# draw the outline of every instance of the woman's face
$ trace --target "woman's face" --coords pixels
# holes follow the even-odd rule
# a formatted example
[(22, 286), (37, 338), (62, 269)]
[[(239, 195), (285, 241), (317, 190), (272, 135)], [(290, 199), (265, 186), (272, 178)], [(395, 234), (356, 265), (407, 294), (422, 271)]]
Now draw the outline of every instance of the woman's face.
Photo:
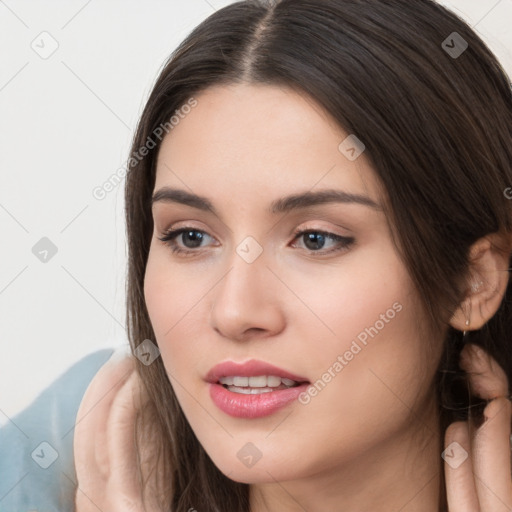
[[(414, 436), (435, 431), (432, 379), (440, 356), (440, 344), (429, 338), (421, 327), (423, 318), (412, 282), (394, 248), (383, 211), (378, 182), (359, 143), (352, 141), (318, 105), (293, 90), (267, 85), (235, 85), (210, 88), (194, 98), (198, 101), (164, 139), (158, 157), (155, 193), (169, 187), (183, 193), (153, 202), (154, 229), (145, 278), (145, 299), (163, 362), (186, 418), (209, 456), (221, 471), (235, 481), (251, 483), (293, 480), (335, 471), (355, 462), (379, 461), (410, 448)], [(241, 363), (255, 358), (309, 381), (300, 392), (281, 390), (256, 395), (231, 391), (205, 380), (212, 367), (227, 360)], [(329, 189), (366, 199), (321, 201), (320, 193)], [(269, 409), (270, 394), (296, 397), (280, 407)], [(169, 242), (160, 241), (168, 229), (187, 229)], [(199, 208), (199, 201), (188, 201), (194, 194), (210, 202), (211, 209)], [(236, 380), (233, 384), (255, 386), (266, 382)], [(220, 408), (209, 392), (214, 388), (216, 399), (228, 404)], [(171, 243), (184, 252), (172, 252)], [(300, 201), (284, 199), (305, 195)]]

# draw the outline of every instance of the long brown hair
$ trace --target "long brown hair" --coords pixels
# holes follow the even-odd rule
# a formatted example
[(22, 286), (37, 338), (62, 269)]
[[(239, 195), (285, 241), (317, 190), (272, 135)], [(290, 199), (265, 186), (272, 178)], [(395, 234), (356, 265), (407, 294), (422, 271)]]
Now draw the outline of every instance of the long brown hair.
[[(465, 419), (472, 401), (463, 372), (458, 369), (458, 357), (463, 344), (462, 333), (448, 326), (448, 320), (466, 297), (470, 244), (489, 233), (512, 231), (512, 203), (503, 192), (512, 186), (512, 96), (510, 79), (488, 47), (464, 21), (432, 0), (248, 0), (237, 2), (215, 12), (192, 31), (165, 63), (148, 98), (133, 140), (132, 155), (151, 139), (157, 143), (144, 158), (132, 160), (126, 178), (125, 196), (128, 249), (127, 312), (128, 337), (133, 350), (147, 338), (157, 344), (144, 301), (143, 282), (153, 228), (150, 200), (155, 182), (155, 166), (161, 139), (155, 136), (160, 125), (170, 132), (169, 119), (195, 95), (212, 85), (247, 82), (280, 85), (304, 92), (324, 107), (346, 132), (355, 134), (365, 145), (365, 152), (386, 192), (388, 217), (395, 246), (417, 288), (431, 329), (445, 333), (443, 354), (436, 377), (442, 432), (452, 420)], [(160, 458), (159, 476), (163, 482), (163, 510), (186, 512), (192, 508), (202, 512), (249, 512), (249, 485), (230, 480), (219, 471), (200, 444), (181, 410), (160, 357), (149, 366), (139, 364), (137, 369), (149, 397), (140, 419), (151, 433)], [(512, 350), (509, 338), (512, 328), (511, 288), (510, 284), (498, 311), (480, 330), (471, 332), (470, 340), (485, 348), (502, 365), (508, 376), (512, 376)]]

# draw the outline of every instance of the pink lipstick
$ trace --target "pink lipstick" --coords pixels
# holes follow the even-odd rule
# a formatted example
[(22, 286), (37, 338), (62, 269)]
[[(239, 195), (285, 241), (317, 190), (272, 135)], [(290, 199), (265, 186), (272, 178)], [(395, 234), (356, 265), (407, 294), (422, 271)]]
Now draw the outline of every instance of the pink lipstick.
[(210, 396), (217, 407), (230, 416), (241, 418), (256, 418), (269, 415), (289, 404), (305, 391), (310, 383), (307, 379), (265, 362), (257, 360), (251, 360), (244, 363), (236, 363), (232, 361), (227, 361), (213, 367), (204, 379), (209, 383)]

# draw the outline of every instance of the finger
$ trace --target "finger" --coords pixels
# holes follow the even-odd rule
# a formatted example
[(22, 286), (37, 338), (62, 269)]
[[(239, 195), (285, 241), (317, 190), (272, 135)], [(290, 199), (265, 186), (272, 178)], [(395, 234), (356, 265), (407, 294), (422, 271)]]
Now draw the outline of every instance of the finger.
[[(152, 450), (149, 456), (149, 438), (139, 439), (139, 445), (136, 444), (136, 431), (135, 427), (138, 414), (147, 400), (144, 390), (137, 371), (133, 371), (117, 393), (113, 401), (108, 421), (108, 454), (110, 465), (110, 471), (108, 477), (109, 489), (116, 497), (112, 511), (133, 512), (141, 512), (145, 510), (141, 494), (142, 488), (142, 461), (154, 468), (156, 459)], [(158, 496), (154, 493), (156, 489), (151, 480), (147, 488), (151, 490), (149, 498), (151, 506), (148, 510), (162, 510), (156, 505)], [(146, 493), (146, 506), (148, 497)], [(151, 456), (151, 462), (147, 459)]]
[(493, 400), (487, 405), (484, 411), (485, 422), (475, 433), (472, 448), (474, 471), (478, 498), (483, 512), (509, 512), (512, 507), (512, 492), (510, 450), (510, 438), (512, 410), (512, 405), (508, 399), (501, 397)]
[(75, 464), (78, 476), (82, 476), (82, 481), (86, 478), (95, 476), (86, 469), (92, 467), (101, 472), (108, 471), (108, 460), (102, 447), (106, 446), (106, 427), (111, 406), (117, 392), (132, 371), (133, 362), (127, 358), (120, 361), (109, 361), (102, 366), (90, 383), (83, 397), (76, 416), (74, 438), (73, 444), (75, 457)]
[(483, 512), (509, 511), (512, 506), (512, 493), (510, 447), (510, 437), (512, 414), (512, 404), (504, 397), (508, 395), (508, 380), (506, 374), (494, 359), (479, 347), (475, 345), (468, 345), (464, 348), (461, 360), (461, 365), (468, 374), (470, 387), (473, 393), (483, 399), (491, 400), (484, 410), (484, 422), (476, 431), (473, 436), (471, 449), (478, 498)]
[[(109, 430), (109, 458), (113, 463), (110, 478), (112, 487), (118, 490), (118, 496), (123, 496), (122, 507), (119, 501), (115, 504), (124, 512), (142, 511), (141, 504), (141, 490), (144, 485), (144, 504), (147, 510), (163, 510), (168, 508), (165, 498), (169, 480), (169, 476), (163, 460), (162, 453), (164, 448), (160, 441), (155, 424), (158, 420), (155, 416), (155, 408), (145, 409), (149, 401), (149, 397), (137, 371), (133, 371), (117, 394), (112, 405), (108, 422)], [(144, 421), (140, 426), (138, 415), (144, 410)], [(143, 427), (136, 430), (136, 426)]]
[(75, 496), (75, 507), (82, 512), (95, 511), (99, 510), (97, 501), (102, 499), (105, 477), (108, 473), (109, 462), (107, 457), (102, 458), (101, 454), (105, 452), (104, 448), (106, 440), (106, 427), (110, 407), (116, 392), (131, 370), (129, 362), (125, 360), (121, 362), (111, 359), (101, 367), (90, 383), (82, 399), (76, 416), (73, 443), (74, 462), (78, 484)]
[[(120, 389), (113, 401), (108, 422), (109, 452), (109, 458), (111, 465), (109, 480), (112, 487), (123, 500), (122, 507), (118, 501), (115, 506), (120, 506), (119, 510), (132, 512), (141, 510), (141, 500), (142, 482), (145, 481), (146, 489), (144, 504), (150, 506), (149, 510), (162, 510), (161, 505), (162, 493), (168, 483), (164, 479), (164, 470), (154, 437), (154, 429), (148, 432), (147, 428), (143, 433), (136, 432), (135, 427), (138, 414), (146, 403), (148, 399), (138, 374), (135, 370)], [(136, 436), (138, 440), (138, 446), (136, 442)]]
[[(135, 396), (139, 385), (137, 372), (132, 372), (120, 389), (113, 400), (107, 427), (108, 445), (108, 455), (110, 463), (110, 470), (109, 479), (114, 487), (121, 489), (125, 492), (129, 490), (135, 493), (140, 485), (138, 467), (138, 461), (135, 443), (135, 422), (137, 411)], [(135, 498), (139, 494), (134, 494)]]
[(466, 344), (461, 352), (460, 367), (468, 373), (471, 390), (474, 395), (484, 399), (491, 399), (500, 396), (509, 396), (508, 386), (509, 387), (508, 379), (505, 372), (492, 356), (488, 354), (481, 348), (474, 344)]
[(469, 457), (470, 443), (469, 427), (467, 422), (455, 422), (448, 426), (445, 435), (445, 449), (443, 453), (448, 508), (450, 512), (480, 512), (477, 493), (475, 486), (471, 457)]

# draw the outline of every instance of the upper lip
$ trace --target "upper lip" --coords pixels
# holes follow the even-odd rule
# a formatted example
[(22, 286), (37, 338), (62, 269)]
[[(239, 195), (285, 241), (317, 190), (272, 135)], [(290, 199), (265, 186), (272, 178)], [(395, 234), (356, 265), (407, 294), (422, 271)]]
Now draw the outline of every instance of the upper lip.
[(249, 377), (262, 375), (284, 377), (299, 382), (310, 382), (306, 378), (299, 376), (271, 364), (263, 361), (253, 359), (242, 363), (237, 363), (233, 361), (226, 361), (218, 364), (211, 368), (205, 378), (206, 382), (217, 383), (221, 377), (234, 376), (245, 376)]

